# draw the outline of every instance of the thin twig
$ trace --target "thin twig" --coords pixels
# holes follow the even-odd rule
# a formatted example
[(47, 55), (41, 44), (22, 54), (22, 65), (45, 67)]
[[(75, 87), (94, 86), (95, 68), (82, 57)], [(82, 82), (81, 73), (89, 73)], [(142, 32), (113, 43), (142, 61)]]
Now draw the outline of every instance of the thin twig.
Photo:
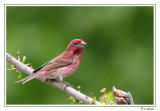
[[(69, 87), (66, 87), (66, 85), (62, 83), (57, 81), (58, 82), (50, 81), (46, 81), (46, 77), (44, 76), (40, 76), (42, 77), (37, 77), (37, 79), (43, 82), (59, 89), (65, 92), (74, 97), (79, 101), (83, 102), (87, 104), (92, 104), (92, 101), (94, 101), (93, 99), (81, 93), (73, 88)], [(15, 67), (29, 75), (32, 74), (33, 70), (33, 69), (27, 66), (21, 62), (19, 61), (15, 58), (10, 55), (11, 54), (6, 53), (6, 57), (7, 61), (14, 65)], [(104, 105), (100, 103), (101, 102), (96, 101), (95, 102), (94, 104), (97, 105)]]

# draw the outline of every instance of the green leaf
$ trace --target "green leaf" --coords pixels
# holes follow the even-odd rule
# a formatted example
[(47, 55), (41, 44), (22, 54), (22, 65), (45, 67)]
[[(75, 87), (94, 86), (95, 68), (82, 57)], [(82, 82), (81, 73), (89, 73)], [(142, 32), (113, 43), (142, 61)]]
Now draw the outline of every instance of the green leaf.
[(115, 98), (114, 97), (113, 93), (112, 92), (111, 90), (110, 93), (109, 91), (106, 95), (106, 98), (111, 99)]
[(9, 68), (11, 69), (6, 69), (9, 70), (14, 70), (18, 68)]
[(23, 56), (22, 64), (23, 63), (24, 63), (26, 59), (26, 56)]
[(17, 68), (13, 65), (11, 65), (11, 68)]
[(18, 79), (22, 78), (21, 77), (21, 72), (19, 72), (18, 75)]
[(22, 60), (21, 59), (19, 55), (18, 56), (18, 61)]
[(29, 63), (25, 65), (29, 66), (31, 64)]

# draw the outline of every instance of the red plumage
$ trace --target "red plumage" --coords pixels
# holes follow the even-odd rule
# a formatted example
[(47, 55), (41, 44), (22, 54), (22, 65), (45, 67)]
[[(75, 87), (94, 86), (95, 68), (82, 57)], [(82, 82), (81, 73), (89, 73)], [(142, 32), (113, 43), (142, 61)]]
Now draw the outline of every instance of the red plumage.
[(80, 63), (81, 59), (81, 55), (83, 48), (87, 45), (83, 40), (79, 39), (73, 39), (69, 44), (66, 50), (60, 55), (46, 63), (39, 68), (33, 71), (33, 72), (34, 73), (29, 76), (16, 82), (17, 83), (18, 83), (23, 81), (22, 85), (23, 84), (35, 78), (43, 75), (50, 79), (60, 79), (58, 80), (63, 81), (63, 77), (64, 78), (74, 73), (78, 67)]

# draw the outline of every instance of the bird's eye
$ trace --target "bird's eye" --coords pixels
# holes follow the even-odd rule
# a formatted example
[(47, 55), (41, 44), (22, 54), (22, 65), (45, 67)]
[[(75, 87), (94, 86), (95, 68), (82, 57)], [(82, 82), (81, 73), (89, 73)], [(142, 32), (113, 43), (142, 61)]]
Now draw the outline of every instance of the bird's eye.
[(77, 45), (78, 43), (79, 42), (75, 42), (74, 45)]

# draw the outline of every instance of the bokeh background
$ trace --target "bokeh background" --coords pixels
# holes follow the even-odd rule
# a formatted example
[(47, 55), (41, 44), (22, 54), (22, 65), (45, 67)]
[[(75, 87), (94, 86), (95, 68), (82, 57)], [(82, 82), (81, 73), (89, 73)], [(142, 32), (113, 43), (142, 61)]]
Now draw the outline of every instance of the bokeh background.
[[(130, 91), (133, 97), (135, 104), (154, 104), (153, 67), (153, 7), (151, 6), (36, 6), (7, 6), (6, 19), (6, 51), (15, 57), (17, 51), (20, 50), (20, 57), (26, 56), (27, 58), (26, 63), (31, 63), (35, 69), (60, 54), (65, 50), (68, 44), (72, 39), (81, 38), (88, 44), (83, 51), (81, 64), (77, 71), (69, 77), (64, 79), (76, 88), (79, 84), (81, 87), (81, 92), (90, 96), (91, 92), (98, 98), (103, 94), (99, 91), (103, 88), (107, 88), (107, 92), (111, 91), (113, 86), (126, 92)], [(60, 90), (47, 85), (35, 79), (23, 85), (21, 83), (15, 84), (14, 82), (18, 80), (18, 74), (14, 71), (7, 71), (6, 86), (6, 104), (70, 104), (70, 102), (66, 100), (67, 94)], [(22, 78), (29, 76), (22, 72)], [(10, 68), (11, 64), (7, 62), (7, 68)]]

